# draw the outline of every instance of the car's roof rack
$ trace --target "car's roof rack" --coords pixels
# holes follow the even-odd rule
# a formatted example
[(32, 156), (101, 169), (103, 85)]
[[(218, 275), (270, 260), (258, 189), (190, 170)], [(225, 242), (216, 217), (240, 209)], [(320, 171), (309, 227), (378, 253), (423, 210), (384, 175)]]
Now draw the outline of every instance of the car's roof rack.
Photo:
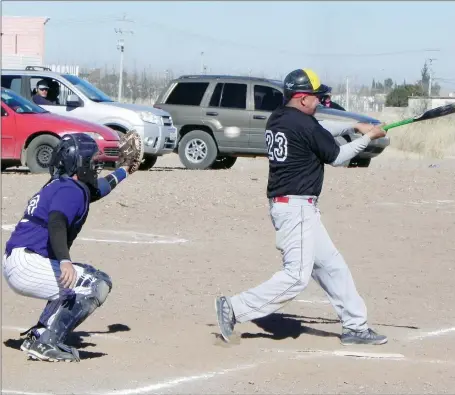
[(39, 66), (26, 66), (25, 70), (28, 70), (35, 71), (39, 69), (46, 71), (52, 71), (49, 67)]

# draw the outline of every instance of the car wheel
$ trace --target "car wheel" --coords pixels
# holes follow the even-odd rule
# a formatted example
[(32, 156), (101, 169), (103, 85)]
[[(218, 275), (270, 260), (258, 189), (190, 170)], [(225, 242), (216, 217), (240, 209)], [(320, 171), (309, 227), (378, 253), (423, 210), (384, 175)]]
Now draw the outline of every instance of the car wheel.
[(218, 169), (230, 169), (236, 163), (237, 159), (237, 157), (227, 156), (218, 156), (213, 164), (212, 163), (211, 169), (217, 170)]
[(43, 173), (48, 171), (49, 166), (54, 148), (57, 146), (60, 140), (56, 137), (51, 135), (40, 135), (32, 140), (27, 149), (26, 158), (26, 164), (29, 169), (31, 173)]
[(218, 154), (218, 150), (215, 141), (209, 133), (201, 130), (193, 130), (182, 137), (180, 141), (178, 151), (180, 160), (185, 167), (189, 169), (196, 169), (201, 170), (208, 169), (212, 166), (216, 159)]
[(365, 168), (369, 167), (369, 166), (371, 162), (371, 158), (365, 159), (367, 158), (353, 158), (350, 162), (348, 167), (358, 167)]
[(145, 156), (144, 156), (143, 160), (140, 166), (139, 165), (139, 170), (148, 170), (150, 169), (156, 164), (157, 160), (157, 156), (149, 155)]

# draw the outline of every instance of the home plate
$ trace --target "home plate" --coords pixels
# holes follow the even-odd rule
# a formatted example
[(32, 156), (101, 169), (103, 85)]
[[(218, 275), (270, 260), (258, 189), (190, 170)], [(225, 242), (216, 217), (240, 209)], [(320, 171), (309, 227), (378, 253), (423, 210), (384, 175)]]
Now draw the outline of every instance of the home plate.
[(366, 359), (387, 359), (392, 360), (405, 359), (405, 356), (401, 354), (391, 353), (372, 353), (359, 351), (347, 350), (336, 350), (332, 351), (324, 350), (294, 350), (272, 349), (261, 349), (261, 351), (268, 352), (286, 353), (299, 354), (311, 354), (315, 356), (327, 356), (348, 357), (352, 357)]
[(401, 354), (387, 353), (371, 353), (356, 351), (346, 351), (342, 350), (340, 351), (333, 351), (332, 354), (338, 356), (342, 356), (353, 357), (371, 359), (403, 359), (406, 357), (405, 356)]

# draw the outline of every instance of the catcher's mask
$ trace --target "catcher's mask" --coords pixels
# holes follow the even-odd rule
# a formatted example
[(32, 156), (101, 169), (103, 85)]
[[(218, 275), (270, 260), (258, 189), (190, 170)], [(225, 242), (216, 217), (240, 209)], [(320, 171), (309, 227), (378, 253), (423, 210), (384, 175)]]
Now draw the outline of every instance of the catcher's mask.
[(84, 133), (72, 133), (65, 134), (53, 152), (49, 168), (52, 179), (64, 175), (71, 177), (77, 175), (78, 180), (90, 186), (96, 187), (98, 175), (102, 169), (104, 164), (100, 159), (100, 152), (96, 142), (92, 137)]

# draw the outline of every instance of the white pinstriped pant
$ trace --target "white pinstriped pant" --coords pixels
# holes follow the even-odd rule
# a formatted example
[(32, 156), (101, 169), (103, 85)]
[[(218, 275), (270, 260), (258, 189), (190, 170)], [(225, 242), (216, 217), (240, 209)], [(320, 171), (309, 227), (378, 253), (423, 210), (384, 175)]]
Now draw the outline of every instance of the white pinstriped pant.
[[(61, 274), (59, 261), (50, 259), (43, 257), (24, 248), (14, 248), (8, 258), (4, 254), (2, 267), (4, 277), (10, 287), (17, 293), (24, 296), (51, 301), (44, 310), (40, 318), (40, 322), (45, 324), (56, 311), (60, 305), (60, 297), (62, 294), (63, 288), (58, 280)], [(77, 273), (77, 280), (84, 272), (84, 268), (75, 264), (73, 266)], [(77, 287), (73, 289), (75, 293), (83, 293), (87, 292), (86, 288)]]

